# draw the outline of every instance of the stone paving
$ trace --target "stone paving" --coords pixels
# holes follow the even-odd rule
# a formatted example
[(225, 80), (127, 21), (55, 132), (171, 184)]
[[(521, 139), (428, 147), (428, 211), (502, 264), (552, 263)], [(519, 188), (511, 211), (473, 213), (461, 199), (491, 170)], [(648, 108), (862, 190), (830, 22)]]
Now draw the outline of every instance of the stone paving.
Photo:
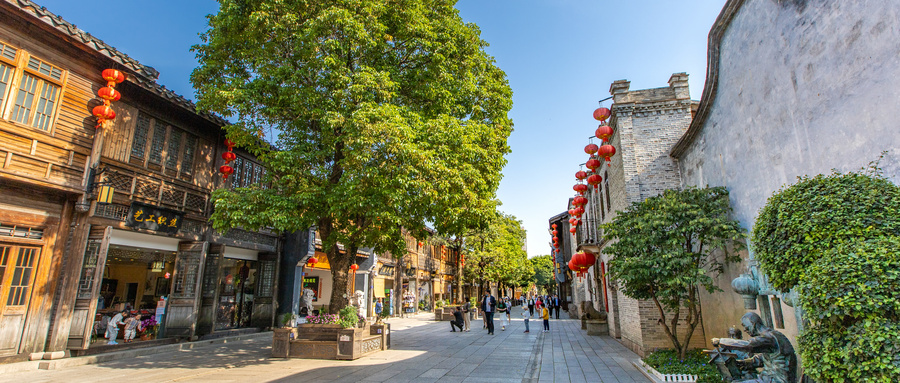
[[(435, 382), (439, 381), (452, 382), (649, 382), (629, 362), (638, 357), (610, 337), (588, 337), (575, 320), (551, 320), (551, 333), (541, 333), (541, 320), (531, 320), (531, 333), (524, 333), (524, 322), (516, 319), (503, 332), (497, 319), (495, 335), (487, 335), (480, 320), (472, 321), (472, 332), (452, 333), (448, 322), (434, 322), (432, 314), (423, 314), (411, 318), (391, 319), (393, 344), (390, 350), (352, 361), (336, 361), (270, 358), (271, 338), (263, 337), (200, 347), (167, 354), (159, 354), (49, 371), (41, 370), (5, 374), (0, 380), (26, 382), (222, 382)], [(520, 318), (520, 310), (516, 309), (512, 318)]]

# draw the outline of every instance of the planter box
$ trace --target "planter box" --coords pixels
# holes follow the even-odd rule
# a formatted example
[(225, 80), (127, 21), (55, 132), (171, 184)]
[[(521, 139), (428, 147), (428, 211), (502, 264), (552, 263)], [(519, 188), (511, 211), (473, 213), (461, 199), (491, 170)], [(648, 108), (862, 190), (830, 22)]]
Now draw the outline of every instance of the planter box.
[(598, 336), (609, 335), (608, 325), (607, 321), (603, 320), (585, 320), (586, 325), (587, 335)]
[(340, 325), (318, 325), (302, 324), (295, 328), (274, 329), (273, 334), (273, 341), (272, 356), (282, 358), (333, 359), (352, 360), (390, 347), (390, 324), (378, 325), (366, 325), (361, 328), (342, 329)]
[(454, 316), (452, 312), (452, 307), (443, 307), (435, 310), (435, 321), (450, 321), (454, 320)]
[(648, 365), (642, 360), (638, 362), (632, 362), (642, 373), (655, 382), (666, 382), (689, 383), (694, 383), (698, 380), (698, 375), (682, 374), (663, 374), (659, 372), (654, 368)]

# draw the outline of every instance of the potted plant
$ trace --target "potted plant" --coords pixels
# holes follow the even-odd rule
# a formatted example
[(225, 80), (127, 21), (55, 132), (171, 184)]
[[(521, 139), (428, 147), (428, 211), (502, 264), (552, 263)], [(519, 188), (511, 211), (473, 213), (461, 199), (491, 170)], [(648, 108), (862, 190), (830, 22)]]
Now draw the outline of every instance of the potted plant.
[(150, 340), (155, 339), (158, 330), (159, 324), (155, 319), (155, 315), (150, 317), (151, 318), (145, 319), (141, 322), (140, 340)]

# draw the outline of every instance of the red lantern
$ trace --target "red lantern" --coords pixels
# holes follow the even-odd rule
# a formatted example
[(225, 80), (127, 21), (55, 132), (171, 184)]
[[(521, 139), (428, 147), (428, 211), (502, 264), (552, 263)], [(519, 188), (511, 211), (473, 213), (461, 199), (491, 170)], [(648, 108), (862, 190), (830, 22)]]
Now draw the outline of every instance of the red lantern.
[(595, 144), (591, 143), (587, 145), (586, 145), (584, 149), (585, 153), (590, 154), (588, 155), (593, 155), (597, 152), (598, 148), (599, 147)]
[[(601, 166), (601, 162), (597, 159), (593, 158), (591, 158), (585, 164), (589, 169), (594, 170), (600, 167)], [(603, 150), (601, 146), (599, 150)], [(603, 146), (608, 146), (609, 145), (605, 145)]]
[(227, 179), (227, 177), (234, 173), (234, 170), (231, 166), (227, 165), (222, 165), (219, 170), (222, 175), (223, 175), (223, 179)]
[(557, 235), (558, 231), (554, 229), (552, 232), (552, 235), (555, 237)]
[(98, 90), (98, 96), (106, 100), (111, 101), (119, 101), (121, 97), (121, 93), (111, 87), (103, 87)]
[(317, 258), (313, 257), (312, 257), (308, 259), (307, 264), (310, 267), (314, 267), (317, 262), (318, 264), (318, 262)]
[(583, 206), (588, 202), (587, 198), (586, 198), (582, 196), (578, 196), (573, 199), (573, 204), (577, 206)]
[(423, 246), (423, 242), (418, 242), (418, 246), (421, 247)]
[(573, 186), (573, 190), (581, 194), (588, 190), (588, 186), (580, 183)]
[(223, 152), (222, 157), (226, 162), (227, 163), (229, 163), (235, 160), (236, 159), (236, 155), (233, 152), (229, 151), (227, 152)]
[(555, 223), (550, 226), (554, 229), (558, 228), (557, 227), (557, 223), (556, 225)]
[(614, 131), (610, 126), (604, 125), (602, 125), (598, 127), (598, 128), (595, 132), (595, 136), (603, 140), (603, 142), (607, 142), (609, 138), (613, 135)]
[(610, 117), (611, 113), (609, 109), (604, 107), (601, 107), (596, 109), (593, 113), (594, 120), (595, 119), (601, 121), (605, 121)]
[(616, 151), (615, 147), (611, 145), (603, 145), (599, 148), (598, 155), (601, 157), (605, 158), (606, 161), (610, 161), (610, 156), (611, 158), (614, 154), (615, 156)]
[(581, 180), (583, 180), (588, 177), (587, 172), (583, 171), (577, 171), (575, 175), (576, 179)]
[(594, 174), (587, 178), (588, 183), (596, 188), (598, 187), (598, 186), (602, 181), (602, 177), (598, 174)]
[(104, 69), (101, 74), (102, 78), (107, 81), (109, 87), (114, 87), (115, 84), (123, 82), (125, 79), (124, 73), (118, 70), (112, 69)]
[(580, 206), (575, 209), (575, 215), (579, 217), (584, 214), (585, 210), (583, 207)]
[(95, 117), (99, 120), (101, 119), (106, 120), (111, 120), (115, 118), (116, 114), (114, 110), (108, 106), (104, 105), (100, 105), (93, 108), (92, 112)]
[(352, 264), (350, 267), (350, 268), (354, 273), (358, 270), (359, 266), (356, 264)]
[(570, 224), (570, 225), (574, 225), (577, 220), (573, 217), (568, 220)]
[(235, 145), (235, 143), (229, 139), (226, 138), (224, 142), (225, 146), (231, 151), (232, 149)]
[(576, 227), (573, 227), (569, 229), (570, 233), (574, 235), (576, 233), (577, 229)]
[(574, 208), (570, 209), (569, 208), (568, 213), (571, 217), (572, 216), (576, 215), (576, 209)]

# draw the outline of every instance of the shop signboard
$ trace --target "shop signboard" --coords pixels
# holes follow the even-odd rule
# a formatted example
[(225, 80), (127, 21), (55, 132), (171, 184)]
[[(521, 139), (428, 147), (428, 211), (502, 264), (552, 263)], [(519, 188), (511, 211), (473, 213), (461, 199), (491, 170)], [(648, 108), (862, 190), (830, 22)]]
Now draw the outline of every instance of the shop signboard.
[(132, 202), (126, 221), (126, 226), (136, 228), (166, 233), (176, 233), (180, 228), (184, 213), (178, 211), (142, 203), (138, 202)]

